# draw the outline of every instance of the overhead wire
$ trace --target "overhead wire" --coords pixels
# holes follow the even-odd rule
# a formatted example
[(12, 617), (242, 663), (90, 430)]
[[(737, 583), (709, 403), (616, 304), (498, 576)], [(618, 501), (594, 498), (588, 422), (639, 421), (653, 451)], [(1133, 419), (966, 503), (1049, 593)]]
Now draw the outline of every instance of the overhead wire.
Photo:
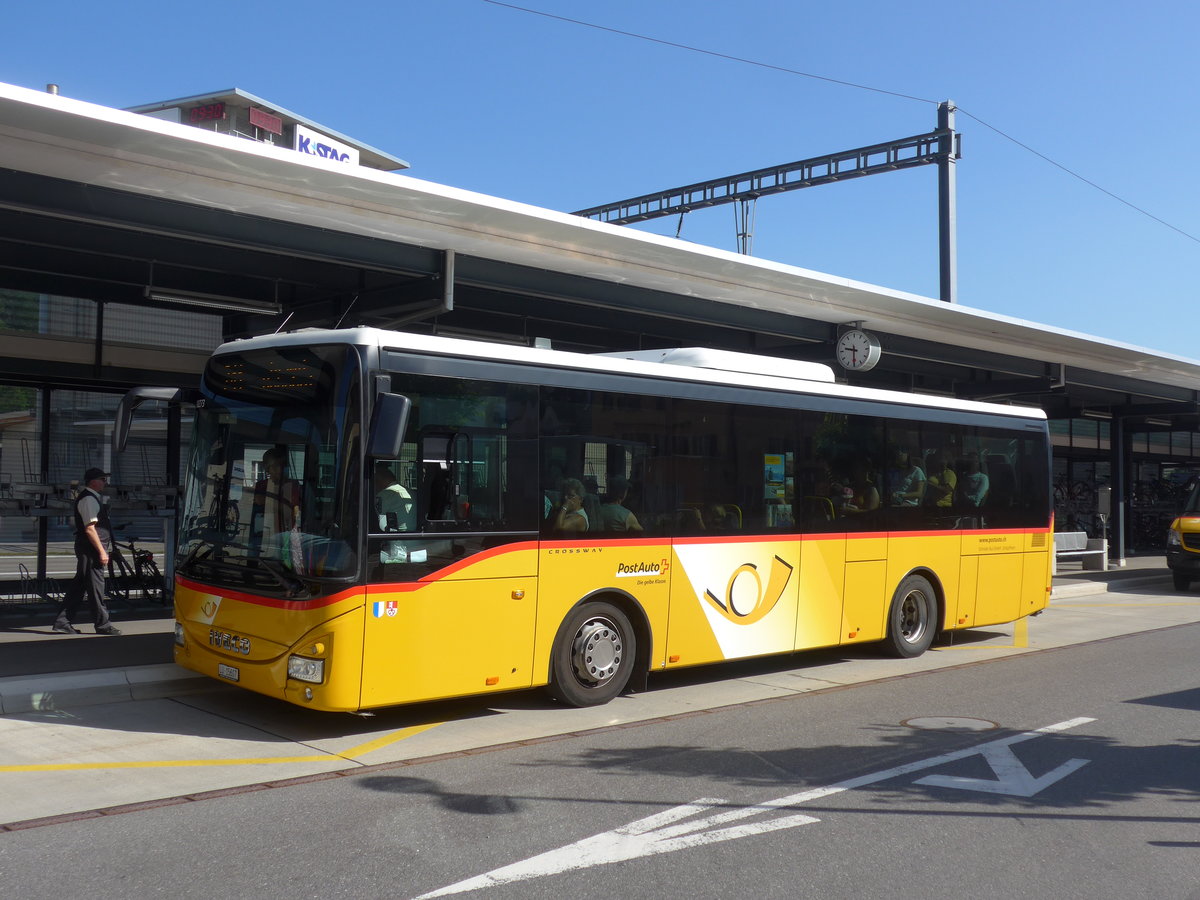
[[(481, 0), (491, 5), (644, 41), (782, 73), (913, 101), (938, 105), (937, 101), (904, 93), (808, 72), (646, 35), (522, 6), (500, 0)], [(957, 111), (970, 118), (999, 136), (1119, 203), (1194, 242), (1200, 243), (1200, 238), (1151, 213), (1051, 158), (959, 106), (955, 106)]]
[(521, 6), (499, 0), (483, 0), (485, 3), (611, 33), (744, 64), (863, 90), (870, 91), (899, 98), (938, 105), (936, 101), (894, 91), (797, 70), (786, 67), (662, 39), (639, 33), (631, 32)]
[(1186, 231), (1164, 220), (1096, 183), (1040, 152), (962, 108), (957, 106), (957, 111), (970, 118), (1000, 136), (1085, 184), (1158, 223), (1195, 242), (1200, 243), (1200, 239)]

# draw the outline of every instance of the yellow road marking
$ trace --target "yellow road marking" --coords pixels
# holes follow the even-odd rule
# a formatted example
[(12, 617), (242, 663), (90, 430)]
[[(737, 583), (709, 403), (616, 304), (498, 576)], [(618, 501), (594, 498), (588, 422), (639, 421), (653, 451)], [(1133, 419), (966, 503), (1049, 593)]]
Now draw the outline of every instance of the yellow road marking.
[(1024, 648), (1028, 647), (1028, 618), (1026, 617), (1017, 620), (1014, 624), (1014, 640), (1012, 646), (1016, 648)]
[(946, 647), (934, 648), (941, 651), (996, 649), (1021, 649), (1028, 648), (1028, 616), (1014, 621), (1013, 643), (1009, 644), (967, 644), (953, 645)]
[(406, 728), (378, 738), (348, 750), (338, 755), (346, 758), (355, 757), (369, 753), (412, 736), (434, 728), (443, 723), (435, 722)]
[(443, 723), (430, 723), (402, 729), (349, 749), (342, 753), (331, 753), (297, 756), (216, 759), (125, 761), (0, 766), (0, 773), (68, 771), (115, 769), (164, 768), (255, 765), (328, 761), (338, 759), (352, 761), (353, 757), (361, 756), (438, 726)]

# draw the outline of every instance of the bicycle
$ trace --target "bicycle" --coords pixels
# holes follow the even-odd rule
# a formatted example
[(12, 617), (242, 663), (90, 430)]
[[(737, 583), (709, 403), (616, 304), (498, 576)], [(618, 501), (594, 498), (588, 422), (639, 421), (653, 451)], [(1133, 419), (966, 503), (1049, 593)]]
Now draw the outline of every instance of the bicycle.
[[(113, 540), (113, 549), (109, 556), (107, 590), (108, 595), (128, 605), (136, 605), (135, 593), (139, 594), (142, 600), (163, 604), (166, 598), (164, 580), (151, 551), (136, 546), (137, 538), (131, 536), (126, 544)], [(128, 550), (133, 560), (132, 566), (123, 550)]]

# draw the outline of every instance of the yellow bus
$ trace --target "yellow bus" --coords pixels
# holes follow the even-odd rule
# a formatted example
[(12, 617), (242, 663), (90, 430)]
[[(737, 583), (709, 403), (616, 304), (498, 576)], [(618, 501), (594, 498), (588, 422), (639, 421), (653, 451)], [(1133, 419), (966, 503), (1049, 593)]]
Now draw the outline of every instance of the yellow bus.
[(202, 380), (185, 482), (175, 572), (175, 659), (180, 665), (250, 690), (319, 710), (346, 711), (543, 686), (566, 705), (594, 705), (645, 687), (651, 673), (736, 659), (871, 642), (900, 657), (918, 656), (943, 631), (1009, 622), (1041, 610), (1048, 603), (1051, 567), (1050, 449), (1045, 415), (1038, 410), (839, 385), (826, 365), (696, 349), (591, 355), (357, 328), (273, 335), (225, 344), (211, 356)]

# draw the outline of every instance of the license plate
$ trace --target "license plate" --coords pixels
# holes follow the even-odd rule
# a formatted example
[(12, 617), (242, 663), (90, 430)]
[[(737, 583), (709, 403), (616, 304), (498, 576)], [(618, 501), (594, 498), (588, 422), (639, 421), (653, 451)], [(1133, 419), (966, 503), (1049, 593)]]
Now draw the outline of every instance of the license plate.
[(224, 664), (218, 664), (218, 673), (219, 677), (235, 682), (239, 681), (240, 674), (238, 668)]

